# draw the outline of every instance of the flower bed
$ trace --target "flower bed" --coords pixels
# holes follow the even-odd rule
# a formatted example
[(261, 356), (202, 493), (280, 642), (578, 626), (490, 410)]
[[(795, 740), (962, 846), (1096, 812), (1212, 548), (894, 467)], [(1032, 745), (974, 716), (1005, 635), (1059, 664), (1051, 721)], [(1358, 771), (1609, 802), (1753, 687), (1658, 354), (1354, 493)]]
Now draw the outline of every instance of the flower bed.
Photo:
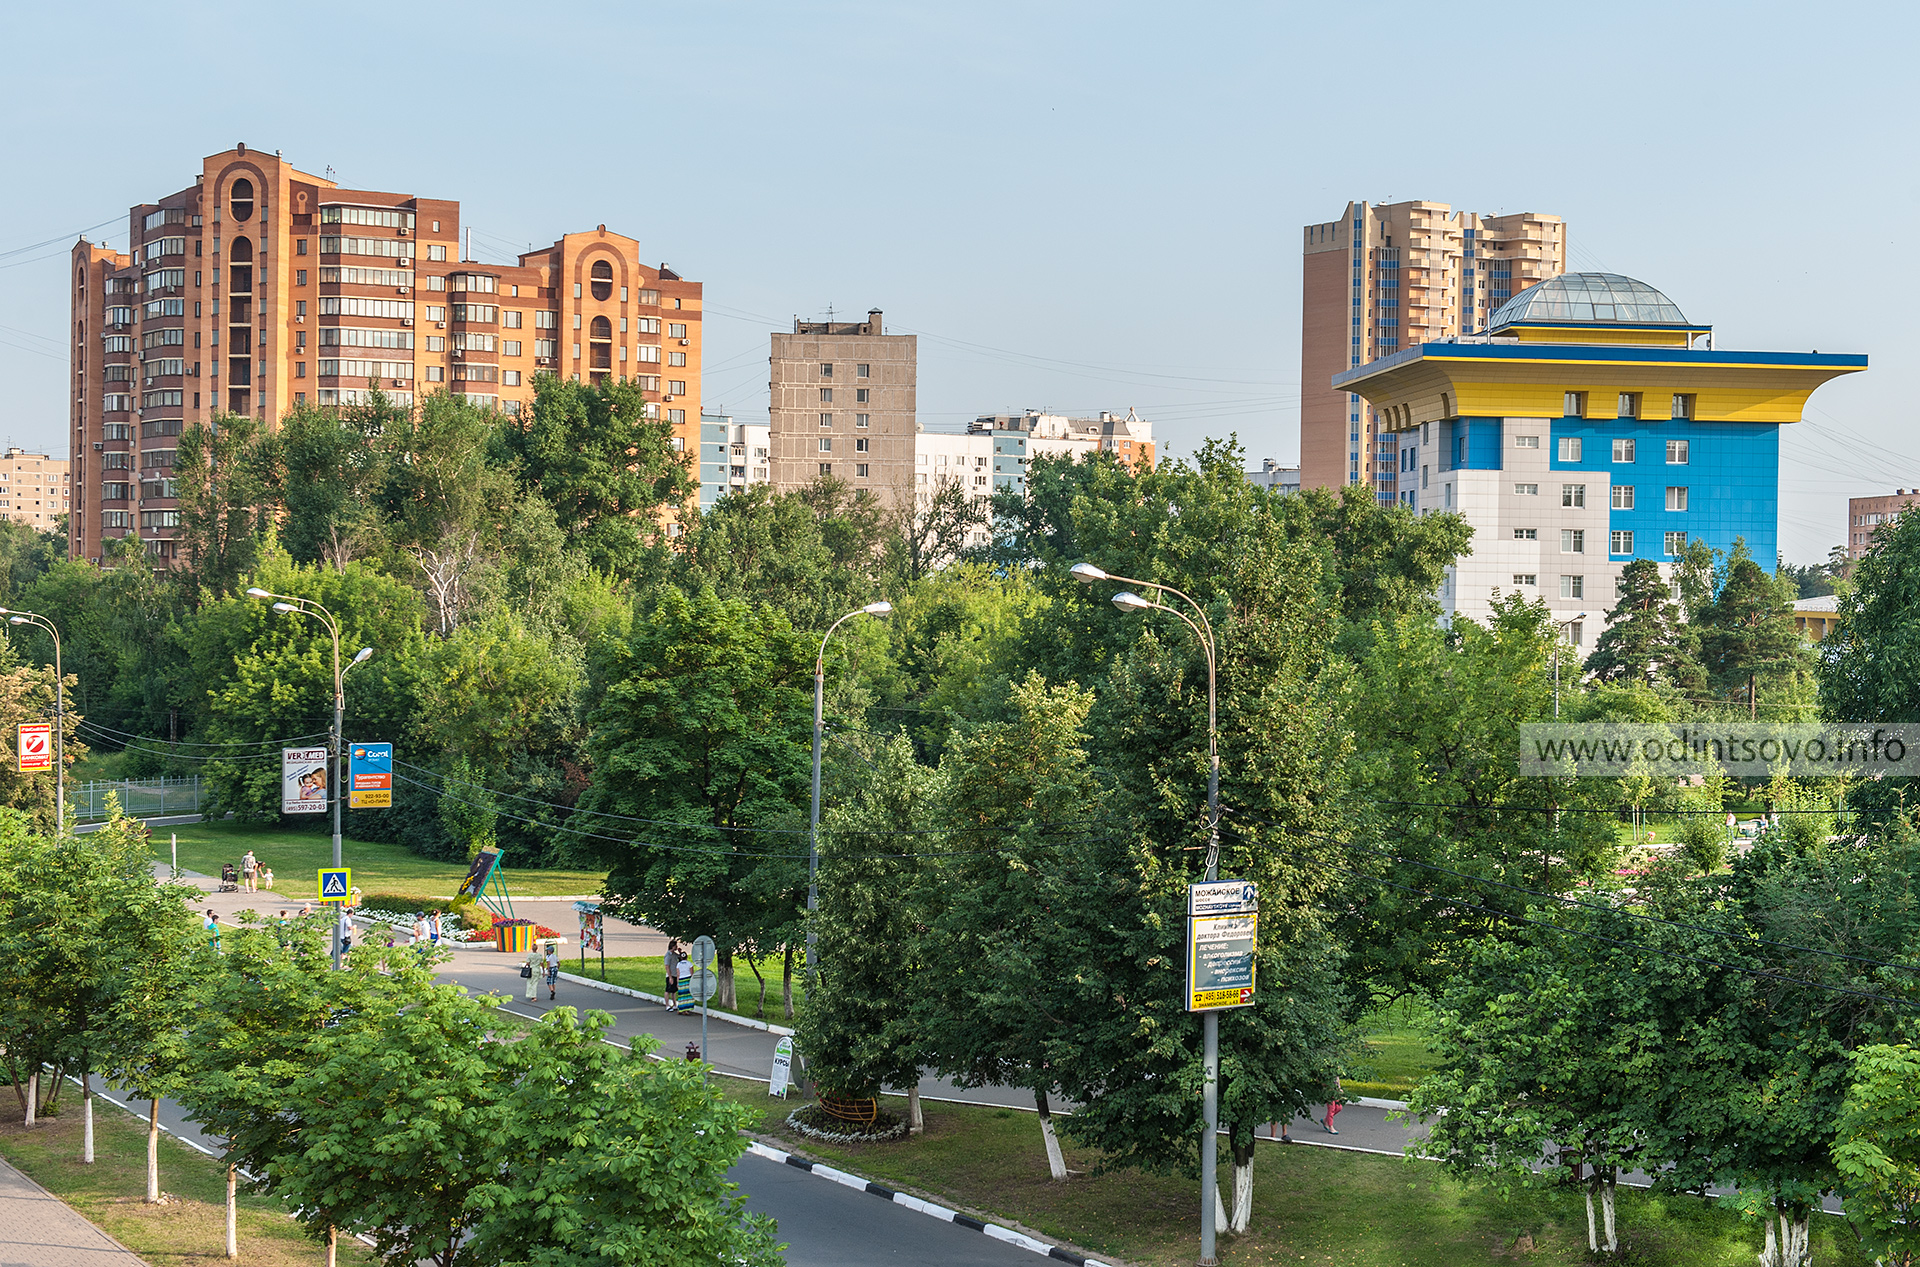
[(908, 1122), (891, 1112), (881, 1111), (872, 1125), (857, 1125), (833, 1117), (816, 1104), (804, 1104), (792, 1111), (786, 1120), (787, 1125), (803, 1136), (825, 1143), (842, 1144), (891, 1141), (906, 1138), (908, 1134)]

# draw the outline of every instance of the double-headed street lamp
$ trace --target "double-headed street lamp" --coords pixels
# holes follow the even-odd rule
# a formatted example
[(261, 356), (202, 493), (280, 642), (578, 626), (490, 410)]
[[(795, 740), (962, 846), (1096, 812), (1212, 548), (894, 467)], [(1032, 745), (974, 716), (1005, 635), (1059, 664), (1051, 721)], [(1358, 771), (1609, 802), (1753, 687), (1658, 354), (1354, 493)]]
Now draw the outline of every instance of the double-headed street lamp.
[(55, 771), (56, 777), (56, 832), (64, 832), (66, 828), (64, 805), (64, 687), (61, 663), (61, 645), (58, 630), (48, 618), (36, 613), (0, 608), (0, 615), (6, 615), (11, 625), (29, 625), (49, 632), (54, 644), (56, 674), (54, 711), (56, 747)]
[[(344, 678), (351, 668), (369, 660), (375, 652), (371, 646), (363, 647), (344, 667), (341, 660), (341, 637), (339, 622), (330, 611), (321, 604), (302, 598), (273, 593), (258, 587), (251, 587), (245, 591), (249, 597), (260, 600), (274, 600), (271, 610), (283, 614), (297, 613), (317, 618), (328, 629), (333, 645), (334, 714), (330, 742), (333, 771), (332, 800), (332, 851), (334, 868), (342, 866), (342, 805), (345, 798), (344, 749)], [(339, 966), (341, 955), (340, 940), (335, 937), (333, 954), (335, 966)]]
[(805, 951), (808, 991), (814, 991), (817, 968), (815, 949), (817, 933), (811, 920), (817, 907), (818, 829), (820, 818), (824, 691), (824, 654), (828, 639), (845, 622), (859, 615), (886, 616), (893, 611), (890, 601), (880, 600), (837, 618), (823, 636), (816, 659), (812, 747), (812, 781), (809, 850), (809, 881), (807, 907), (809, 915)]
[[(1082, 562), (1071, 567), (1070, 574), (1083, 584), (1110, 581), (1160, 592), (1184, 601), (1198, 618), (1198, 623), (1174, 607), (1151, 601), (1128, 589), (1114, 594), (1111, 601), (1123, 612), (1163, 611), (1179, 617), (1194, 633), (1206, 655), (1208, 671), (1208, 748), (1209, 754), (1208, 809), (1209, 840), (1204, 879), (1211, 882), (1218, 879), (1219, 817), (1219, 760), (1217, 748), (1217, 668), (1215, 643), (1211, 626), (1203, 608), (1195, 599), (1172, 587), (1111, 574), (1093, 564)], [(1216, 1263), (1217, 1157), (1219, 1061), (1217, 1013), (1203, 1011), (1203, 1108), (1204, 1134), (1201, 1149), (1201, 1267), (1211, 1267)]]

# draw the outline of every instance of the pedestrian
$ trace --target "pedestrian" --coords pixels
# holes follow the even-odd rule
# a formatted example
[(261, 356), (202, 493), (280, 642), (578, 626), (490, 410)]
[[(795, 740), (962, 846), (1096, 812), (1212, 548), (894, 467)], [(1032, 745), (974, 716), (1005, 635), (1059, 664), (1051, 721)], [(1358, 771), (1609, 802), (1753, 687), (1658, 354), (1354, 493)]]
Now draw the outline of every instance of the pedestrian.
[(427, 939), (427, 922), (424, 913), (416, 915), (412, 932), (412, 945), (417, 952), (424, 953), (429, 949), (430, 945)]
[(530, 1001), (534, 1000), (543, 965), (537, 947), (531, 950), (521, 969), (521, 975), (526, 979), (525, 998)]
[(303, 902), (299, 912), (299, 918), (303, 919), (312, 914), (314, 909), (312, 902)]
[(337, 927), (341, 955), (347, 954), (351, 949), (355, 930), (353, 918), (349, 910), (342, 908)]
[(249, 849), (244, 855), (241, 864), (241, 878), (248, 892), (256, 891), (257, 870), (258, 862), (253, 852)]
[(675, 1008), (679, 984), (679, 965), (684, 955), (678, 941), (670, 938), (667, 944), (664, 956), (665, 978), (662, 1006), (671, 1010)]
[(547, 942), (546, 947), (544, 961), (545, 980), (548, 988), (550, 1001), (556, 997), (557, 978), (560, 968), (556, 942)]
[(691, 1008), (694, 1002), (692, 981), (694, 966), (690, 959), (682, 958), (678, 965), (679, 976), (675, 999), (676, 1010), (686, 1010)]
[(274, 887), (274, 880), (271, 868), (262, 865), (260, 869), (262, 887), (268, 891), (272, 891)]
[(203, 926), (204, 931), (209, 933), (214, 946), (217, 951), (220, 945), (217, 916), (210, 907), (206, 913)]
[(1326, 1111), (1320, 1123), (1328, 1133), (1338, 1135), (1339, 1131), (1333, 1126), (1333, 1121), (1343, 1109), (1340, 1100), (1342, 1090), (1340, 1078), (1335, 1074)]
[(442, 928), (441, 921), (441, 912), (437, 909), (431, 912), (428, 922), (428, 931), (430, 943), (436, 948), (440, 940)]

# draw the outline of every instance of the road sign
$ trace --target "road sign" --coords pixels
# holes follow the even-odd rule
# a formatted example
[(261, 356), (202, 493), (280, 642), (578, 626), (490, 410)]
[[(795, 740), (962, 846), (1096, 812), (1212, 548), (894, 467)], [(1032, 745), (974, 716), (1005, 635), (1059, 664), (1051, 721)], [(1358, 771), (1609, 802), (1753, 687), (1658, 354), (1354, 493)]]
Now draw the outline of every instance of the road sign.
[(1199, 916), (1257, 912), (1257, 884), (1249, 881), (1228, 880), (1198, 883), (1190, 886), (1189, 916)]
[(691, 947), (691, 958), (697, 968), (705, 969), (714, 962), (716, 955), (716, 945), (711, 937), (703, 935), (695, 939)]
[(388, 743), (353, 744), (349, 750), (349, 808), (390, 808), (392, 804), (393, 772), (392, 744)]
[(318, 893), (320, 902), (348, 902), (351, 894), (350, 868), (320, 868), (318, 872)]
[(328, 807), (327, 748), (285, 748), (282, 754), (282, 796), (281, 813), (286, 814), (325, 813)]
[(777, 1098), (784, 1098), (790, 1081), (793, 1044), (791, 1037), (785, 1037), (776, 1045), (769, 1084), (769, 1096)]
[(52, 725), (47, 723), (19, 724), (17, 738), (18, 769), (21, 773), (53, 769)]
[(695, 1001), (704, 1003), (710, 999), (717, 990), (717, 974), (709, 968), (702, 967), (695, 970), (689, 977), (689, 988)]

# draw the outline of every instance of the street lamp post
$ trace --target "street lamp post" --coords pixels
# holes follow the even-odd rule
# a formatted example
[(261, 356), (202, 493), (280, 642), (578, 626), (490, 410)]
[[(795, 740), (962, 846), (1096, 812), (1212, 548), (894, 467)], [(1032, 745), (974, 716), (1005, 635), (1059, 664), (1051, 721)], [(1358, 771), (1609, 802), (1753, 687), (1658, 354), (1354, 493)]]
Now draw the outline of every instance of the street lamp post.
[[(1208, 882), (1218, 880), (1219, 818), (1219, 760), (1217, 748), (1217, 668), (1215, 643), (1210, 623), (1202, 606), (1192, 597), (1172, 587), (1111, 574), (1090, 563), (1082, 562), (1071, 567), (1070, 574), (1085, 585), (1104, 580), (1142, 587), (1181, 599), (1193, 610), (1199, 624), (1174, 607), (1156, 603), (1126, 589), (1115, 594), (1110, 601), (1122, 611), (1137, 612), (1156, 610), (1173, 614), (1189, 626), (1205, 652), (1208, 670), (1208, 816), (1209, 840), (1204, 877)], [(1217, 1160), (1219, 1064), (1217, 1013), (1203, 1011), (1203, 1139), (1200, 1151), (1201, 1171), (1201, 1224), (1200, 1267), (1216, 1265)]]
[(64, 687), (61, 644), (58, 630), (48, 618), (37, 613), (18, 611), (0, 608), (0, 615), (6, 615), (11, 625), (31, 625), (48, 632), (52, 638), (55, 652), (56, 670), (54, 715), (55, 719), (56, 757), (55, 765), (56, 783), (56, 832), (65, 832), (66, 826), (64, 791), (65, 778), (64, 755)]
[(820, 819), (824, 691), (824, 654), (828, 639), (846, 621), (860, 615), (885, 616), (892, 612), (891, 602), (880, 600), (846, 614), (835, 621), (823, 635), (816, 661), (812, 745), (812, 764), (809, 848), (809, 880), (807, 906), (809, 916), (805, 948), (807, 983), (810, 996), (815, 987), (817, 967), (815, 948), (817, 937), (812, 918), (817, 907), (818, 829)]
[[(277, 594), (252, 586), (246, 592), (247, 596), (260, 600), (273, 599), (272, 610), (282, 614), (304, 614), (320, 620), (331, 635), (333, 650), (334, 714), (330, 737), (333, 772), (332, 803), (332, 854), (334, 868), (342, 866), (342, 807), (344, 800), (344, 678), (351, 668), (367, 661), (374, 654), (372, 646), (363, 647), (344, 667), (341, 661), (341, 633), (337, 618), (323, 605), (303, 598)], [(333, 946), (334, 967), (339, 967), (341, 958), (340, 940), (336, 935)]]
[(1570, 625), (1582, 623), (1587, 619), (1587, 613), (1582, 612), (1571, 618), (1555, 622), (1556, 642), (1554, 653), (1554, 717), (1557, 721), (1560, 716), (1560, 668), (1561, 656), (1558, 632), (1560, 628)]

